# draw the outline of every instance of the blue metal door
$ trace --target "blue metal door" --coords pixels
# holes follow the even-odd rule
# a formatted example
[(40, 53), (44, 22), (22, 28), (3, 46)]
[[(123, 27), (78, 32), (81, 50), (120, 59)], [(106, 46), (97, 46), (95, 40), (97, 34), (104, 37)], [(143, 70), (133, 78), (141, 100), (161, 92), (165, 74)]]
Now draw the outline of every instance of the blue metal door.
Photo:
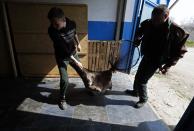
[[(133, 41), (136, 29), (142, 21), (143, 21), (147, 19), (151, 18), (151, 15), (153, 8), (160, 4), (166, 4), (168, 5), (170, 1), (171, 0), (142, 0), (137, 4), (139, 4), (137, 8), (138, 8), (137, 11), (139, 13), (136, 13), (136, 19), (134, 19), (136, 24), (134, 24), (135, 28), (134, 26), (132, 36), (131, 38), (131, 41)], [(140, 56), (138, 48), (136, 48), (132, 46), (131, 45), (131, 49), (129, 54), (130, 54), (128, 58), (128, 69), (125, 71), (128, 73), (135, 71), (136, 71), (139, 64), (138, 64), (140, 60)], [(132, 44), (130, 41), (128, 42)]]
[(131, 61), (133, 57), (133, 46), (132, 42), (131, 42), (133, 38), (133, 34), (134, 34), (137, 22), (137, 18), (140, 7), (140, 4), (142, 0), (124, 0), (126, 5), (125, 10), (123, 14), (123, 23), (121, 31), (121, 37), (120, 39), (122, 40), (120, 48), (120, 54), (119, 61), (117, 67), (118, 70), (122, 72), (129, 73), (131, 68)]

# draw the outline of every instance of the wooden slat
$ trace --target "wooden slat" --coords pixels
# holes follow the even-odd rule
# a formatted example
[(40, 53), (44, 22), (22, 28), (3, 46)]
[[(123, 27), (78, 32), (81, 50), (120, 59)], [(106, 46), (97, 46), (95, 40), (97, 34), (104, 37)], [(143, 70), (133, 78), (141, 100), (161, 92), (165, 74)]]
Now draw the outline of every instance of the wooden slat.
[(96, 63), (96, 71), (100, 71), (100, 63), (99, 65), (100, 61), (100, 47), (101, 43), (99, 41), (97, 44), (97, 55), (96, 60), (97, 58)]
[(110, 61), (112, 61), (113, 49), (112, 51), (113, 42), (111, 40), (110, 45), (110, 49), (108, 62), (108, 69), (112, 68), (111, 67)]
[(96, 42), (96, 47), (95, 60), (95, 71), (97, 71), (98, 65), (98, 42)]
[(92, 59), (92, 71), (95, 71), (95, 62), (96, 58), (95, 60), (96, 47), (96, 42), (94, 42), (93, 45), (93, 50), (92, 54), (93, 52)]
[(110, 52), (111, 48), (110, 45), (111, 47), (111, 42), (108, 42), (107, 52), (106, 65), (106, 69), (109, 69), (109, 64)]
[(90, 66), (89, 64), (90, 69), (88, 70), (92, 70), (92, 64), (93, 56), (92, 58), (93, 52), (93, 42), (90, 42), (89, 50), (91, 51), (90, 58)]
[(105, 69), (104, 65), (105, 65), (106, 51), (106, 43), (103, 42), (102, 47), (103, 54), (102, 57), (102, 63), (101, 67), (103, 67), (100, 69), (104, 70)]
[(96, 58), (96, 42), (94, 43), (93, 52), (93, 69), (95, 72), (95, 68)]
[(119, 55), (120, 47), (120, 42), (117, 42), (117, 53), (116, 51), (117, 57), (117, 61), (119, 59)]
[(107, 64), (106, 65), (107, 59), (107, 54), (108, 46), (108, 42), (105, 42), (105, 47), (104, 45), (105, 49), (105, 53), (104, 64), (104, 70), (106, 70)]
[(90, 42), (88, 42), (88, 69), (90, 69), (90, 59), (91, 61), (90, 54), (91, 54), (90, 47)]
[(92, 47), (92, 42), (89, 42), (88, 53), (88, 69), (91, 70), (92, 66), (91, 68), (92, 62), (92, 49), (91, 51)]
[(112, 57), (111, 55), (113, 63), (115, 62), (116, 54), (116, 49), (117, 51), (116, 46), (116, 42), (113, 43), (112, 41), (112, 55), (111, 53)]
[(104, 42), (100, 44), (100, 59), (99, 66), (100, 64), (99, 69), (101, 71), (103, 71), (104, 59), (105, 54), (104, 49)]
[(92, 42), (91, 45), (91, 70), (93, 71), (94, 70), (93, 68), (94, 66), (93, 67), (94, 59), (94, 54), (95, 56), (94, 51), (94, 47), (95, 43)]
[(106, 47), (105, 45), (106, 49), (105, 58), (104, 70), (108, 69), (107, 68), (107, 64), (108, 58), (107, 53), (108, 55), (107, 51), (108, 53), (108, 42), (106, 42)]

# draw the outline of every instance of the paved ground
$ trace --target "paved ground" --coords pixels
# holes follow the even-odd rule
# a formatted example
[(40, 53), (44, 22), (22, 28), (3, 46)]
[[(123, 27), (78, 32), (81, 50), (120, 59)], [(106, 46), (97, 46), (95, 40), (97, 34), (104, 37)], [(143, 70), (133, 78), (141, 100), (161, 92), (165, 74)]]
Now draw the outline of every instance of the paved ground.
[(0, 105), (0, 131), (6, 130), (29, 131), (39, 131), (37, 130), (46, 131), (97, 131), (147, 131), (168, 131), (167, 127), (155, 114), (151, 108), (147, 105), (140, 109), (135, 109), (133, 106), (137, 100), (136, 98), (133, 98), (126, 95), (122, 92), (127, 88), (132, 86), (128, 76), (128, 75), (117, 73), (113, 77), (113, 90), (108, 92), (106, 95), (96, 96), (92, 96), (87, 93), (83, 86), (82, 82), (78, 79), (70, 79), (70, 83), (75, 83), (70, 85), (68, 92), (68, 108), (64, 111), (60, 110), (56, 104), (56, 99), (58, 95), (58, 79), (53, 79), (41, 81), (39, 80), (19, 80), (15, 81), (1, 80)]
[(180, 59), (180, 60), (174, 68), (172, 68), (172, 69), (168, 76), (169, 79), (178, 81), (177, 83), (181, 86), (175, 87), (173, 88), (177, 90), (183, 95), (183, 96), (190, 100), (194, 97), (194, 69), (193, 71), (194, 63), (194, 48), (188, 48), (188, 52), (185, 54), (184, 58)]
[[(171, 68), (167, 75), (155, 74), (149, 82), (148, 85), (149, 102), (154, 108), (162, 119), (171, 127), (174, 128), (177, 124), (188, 106), (191, 100), (194, 96), (194, 75), (193, 71), (194, 63), (194, 48), (188, 48), (188, 51), (183, 58), (178, 61), (177, 65)], [(130, 75), (130, 80), (133, 81), (134, 77), (134, 75)]]
[(188, 52), (185, 54), (184, 58), (179, 61), (176, 66), (172, 67), (172, 68), (166, 76), (161, 75), (157, 74), (154, 77), (150, 82), (150, 102), (155, 108), (158, 113), (164, 121), (170, 125), (171, 125), (175, 126), (178, 122), (182, 116), (191, 100), (194, 96), (194, 75), (193, 71), (194, 63), (194, 48), (188, 48)]

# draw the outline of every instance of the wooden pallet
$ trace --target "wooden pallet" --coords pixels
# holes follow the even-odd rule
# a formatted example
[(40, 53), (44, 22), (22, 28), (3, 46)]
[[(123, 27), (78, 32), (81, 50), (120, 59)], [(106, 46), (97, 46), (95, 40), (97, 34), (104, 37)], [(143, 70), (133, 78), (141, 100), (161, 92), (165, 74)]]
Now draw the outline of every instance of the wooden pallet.
[(118, 58), (119, 54), (120, 42), (118, 41), (89, 41), (88, 52), (88, 70), (93, 71), (102, 71), (109, 70), (111, 67), (111, 62), (113, 65)]

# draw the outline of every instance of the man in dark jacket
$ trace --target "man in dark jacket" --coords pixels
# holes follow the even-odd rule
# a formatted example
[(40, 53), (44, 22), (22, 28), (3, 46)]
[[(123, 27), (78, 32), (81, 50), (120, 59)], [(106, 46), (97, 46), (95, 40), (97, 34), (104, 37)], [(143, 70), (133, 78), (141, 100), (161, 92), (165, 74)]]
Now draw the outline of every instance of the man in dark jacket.
[(148, 100), (147, 91), (147, 83), (150, 78), (151, 78), (158, 68), (161, 72), (162, 74), (166, 74), (166, 73), (170, 68), (172, 66), (176, 64), (179, 59), (183, 57), (184, 53), (188, 51), (186, 50), (185, 46), (185, 43), (189, 35), (185, 33), (186, 32), (174, 23), (169, 20), (169, 10), (166, 5), (160, 5), (156, 7), (155, 7), (153, 11), (152, 10), (152, 15), (151, 19), (146, 20), (142, 22), (140, 27), (137, 31), (136, 33), (135, 42), (138, 46), (141, 42), (141, 52), (143, 56), (143, 57), (138, 68), (135, 78), (133, 88), (133, 90), (126, 90), (126, 93), (132, 96), (136, 96), (137, 98), (139, 95), (139, 100), (134, 107), (138, 108), (142, 107), (147, 101)]
[(59, 8), (54, 7), (53, 9), (52, 7), (48, 13), (48, 20), (49, 18), (51, 24), (49, 28), (48, 29), (48, 33), (50, 37), (53, 42), (53, 45), (55, 50), (55, 54), (56, 60), (60, 74), (60, 91), (59, 108), (63, 110), (66, 106), (65, 98), (65, 94), (68, 86), (68, 80), (67, 67), (69, 63), (76, 71), (79, 74), (83, 81), (86, 87), (89, 87), (90, 83), (90, 81), (87, 77), (87, 76), (86, 72), (85, 72), (77, 54), (77, 51), (80, 51), (81, 49), (76, 31), (76, 23), (73, 21), (64, 16), (64, 12)]

